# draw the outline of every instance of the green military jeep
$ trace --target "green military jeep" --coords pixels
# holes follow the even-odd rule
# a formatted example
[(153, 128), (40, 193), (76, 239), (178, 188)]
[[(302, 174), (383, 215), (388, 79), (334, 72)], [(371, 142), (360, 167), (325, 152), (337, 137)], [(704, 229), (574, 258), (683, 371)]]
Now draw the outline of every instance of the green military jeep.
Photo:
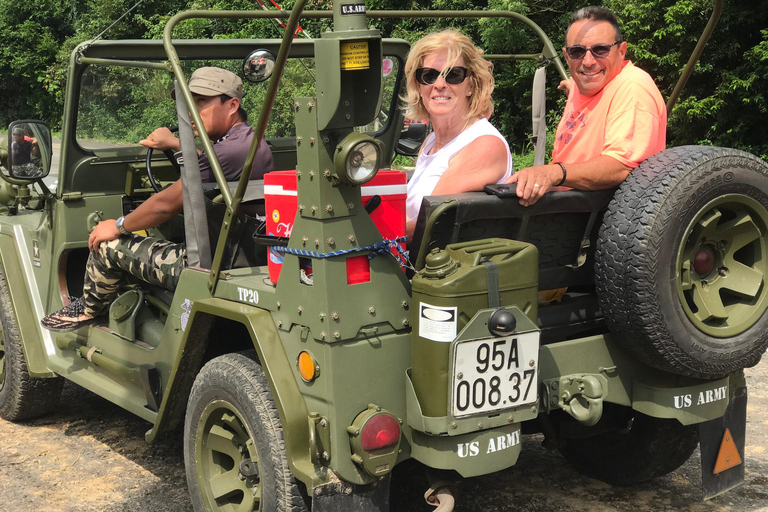
[[(743, 368), (757, 364), (768, 343), (768, 165), (747, 153), (708, 147), (674, 147), (644, 162), (616, 192), (555, 191), (524, 209), (508, 188), (424, 200), (408, 265), (393, 256), (398, 240), (383, 240), (361, 200), (361, 187), (391, 162), (397, 148), (408, 154), (420, 146), (398, 108), (408, 42), (383, 38), (366, 20), (398, 16), (510, 18), (521, 22), (541, 36), (541, 54), (497, 57), (534, 59), (566, 72), (549, 39), (528, 19), (512, 12), (367, 12), (361, 0), (339, 0), (331, 12), (302, 12), (302, 1), (290, 12), (184, 12), (170, 19), (162, 41), (104, 41), (80, 45), (70, 59), (57, 188), (44, 185), (53, 158), (50, 132), (44, 123), (28, 120), (11, 123), (36, 141), (38, 156), (31, 167), (3, 154), (0, 227), (0, 417), (14, 421), (37, 417), (54, 408), (66, 378), (149, 421), (148, 442), (183, 425), (187, 478), (193, 504), (197, 510), (389, 510), (390, 473), (397, 464), (412, 457), (428, 467), (468, 477), (502, 470), (516, 464), (523, 434), (538, 432), (582, 472), (620, 486), (673, 472), (690, 457), (700, 440), (705, 498), (742, 482), (747, 398)], [(81, 294), (89, 233), (99, 220), (122, 216), (189, 169), (139, 146), (93, 147), (84, 137), (100, 94), (128, 94), (122, 69), (138, 69), (162, 86), (174, 77), (184, 161), (197, 161), (189, 118), (202, 127), (186, 78), (199, 65), (241, 66), (243, 71), (262, 107), (254, 126), (259, 139), (266, 134), (278, 170), (296, 170), (297, 212), (290, 238), (270, 237), (263, 230), (264, 188), (245, 173), (237, 184), (228, 184), (216, 159), (211, 159), (217, 187), (210, 190), (189, 182), (183, 222), (168, 222), (150, 234), (187, 243), (190, 261), (173, 292), (130, 282), (101, 321), (68, 334), (43, 331), (38, 320)], [(286, 18), (283, 40), (228, 39), (206, 40), (172, 39), (174, 28), (185, 18)], [(301, 16), (333, 19), (333, 28), (314, 40), (292, 39)], [(305, 67), (311, 72), (304, 97), (287, 97), (280, 79)], [(272, 282), (265, 262), (267, 248), (284, 255), (279, 281)], [(568, 288), (561, 302), (539, 307), (538, 291)], [(268, 131), (280, 115), (294, 123), (294, 133)], [(442, 487), (431, 496), (449, 506), (451, 487)], [(202, 128), (199, 143), (212, 156), (212, 143)]]

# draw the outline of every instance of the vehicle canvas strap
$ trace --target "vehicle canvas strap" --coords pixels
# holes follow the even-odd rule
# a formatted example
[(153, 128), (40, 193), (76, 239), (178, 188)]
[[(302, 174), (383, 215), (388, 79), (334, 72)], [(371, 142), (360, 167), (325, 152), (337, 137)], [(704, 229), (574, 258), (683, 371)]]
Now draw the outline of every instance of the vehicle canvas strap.
[[(191, 267), (210, 268), (212, 263), (209, 235), (202, 181), (197, 158), (185, 157), (181, 166), (181, 175), (183, 192), (184, 218), (187, 265)], [(187, 106), (183, 100), (183, 96), (177, 81), (174, 81), (176, 102), (179, 125), (179, 138), (183, 155), (196, 155), (196, 148), (194, 142), (194, 135)]]
[(496, 263), (490, 260), (480, 262), (486, 267), (486, 276), (488, 296), (488, 306), (492, 308), (497, 308), (501, 306), (500, 297), (499, 276), (498, 267)]
[(534, 166), (545, 165), (546, 137), (546, 66), (542, 66), (537, 68), (534, 76), (532, 92), (532, 135), (531, 139), (534, 146)]

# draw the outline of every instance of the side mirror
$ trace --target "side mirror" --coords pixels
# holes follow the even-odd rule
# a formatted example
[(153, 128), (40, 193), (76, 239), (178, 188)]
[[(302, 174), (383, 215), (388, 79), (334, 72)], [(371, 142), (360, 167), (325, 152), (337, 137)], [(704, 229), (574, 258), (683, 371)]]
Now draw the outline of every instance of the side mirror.
[(50, 128), (45, 122), (34, 120), (20, 120), (11, 123), (8, 130), (8, 167), (9, 175), (13, 178), (25, 180), (34, 180), (46, 177), (50, 172), (52, 157), (52, 140)]
[(396, 148), (396, 153), (404, 156), (417, 157), (420, 148), (427, 135), (428, 124), (411, 122), (406, 130), (402, 132)]
[(243, 63), (243, 75), (248, 82), (255, 83), (259, 83), (264, 81), (271, 77), (275, 63), (275, 56), (267, 50), (262, 49), (254, 51), (246, 57)]

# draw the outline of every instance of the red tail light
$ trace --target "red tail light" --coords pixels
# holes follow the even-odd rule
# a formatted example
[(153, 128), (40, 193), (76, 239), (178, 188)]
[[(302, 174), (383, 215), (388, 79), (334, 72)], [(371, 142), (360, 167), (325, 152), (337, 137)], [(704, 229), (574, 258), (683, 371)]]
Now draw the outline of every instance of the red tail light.
[(401, 431), (398, 421), (394, 417), (387, 414), (380, 414), (370, 419), (363, 428), (361, 434), (361, 445), (364, 451), (369, 451), (387, 447), (399, 442)]

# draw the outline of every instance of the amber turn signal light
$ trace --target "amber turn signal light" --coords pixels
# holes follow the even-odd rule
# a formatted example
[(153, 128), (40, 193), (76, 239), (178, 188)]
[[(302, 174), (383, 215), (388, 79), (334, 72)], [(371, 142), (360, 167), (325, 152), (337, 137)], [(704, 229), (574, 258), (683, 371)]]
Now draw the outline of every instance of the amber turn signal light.
[(301, 351), (297, 360), (297, 366), (302, 379), (307, 382), (311, 382), (319, 375), (319, 367), (316, 363), (311, 355), (305, 351)]

